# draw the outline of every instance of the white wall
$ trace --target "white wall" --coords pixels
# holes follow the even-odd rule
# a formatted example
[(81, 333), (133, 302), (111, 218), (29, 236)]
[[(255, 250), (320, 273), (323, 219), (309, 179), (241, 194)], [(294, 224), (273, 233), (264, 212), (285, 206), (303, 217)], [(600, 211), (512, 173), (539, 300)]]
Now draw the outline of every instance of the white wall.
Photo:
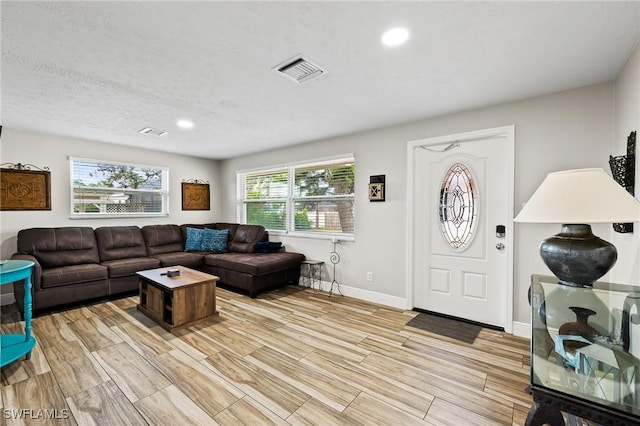
[[(0, 142), (0, 163), (15, 163), (32, 164), (40, 168), (49, 167), (51, 174), (51, 211), (0, 211), (0, 257), (4, 259), (9, 258), (16, 249), (16, 234), (21, 229), (32, 227), (65, 226), (92, 226), (139, 225), (170, 223), (174, 224), (214, 222), (220, 215), (220, 192), (219, 167), (217, 161), (133, 148), (128, 147), (17, 130), (3, 127)], [(169, 167), (169, 216), (157, 218), (70, 219), (70, 175), (69, 156), (105, 160), (119, 161), (149, 165)], [(197, 179), (207, 181), (211, 184), (211, 211), (182, 211), (181, 198), (181, 183), (182, 179)], [(11, 290), (11, 286), (3, 286), (1, 291), (5, 294)]]
[[(626, 154), (627, 136), (633, 131), (640, 132), (640, 44), (638, 44), (624, 67), (619, 74), (615, 84), (615, 112), (613, 145), (611, 154), (615, 156)], [(633, 284), (637, 285), (640, 281), (640, 223), (635, 223), (633, 233), (620, 234), (611, 230), (611, 236), (607, 239), (618, 248), (618, 261), (612, 270), (610, 277), (611, 281), (615, 282)], [(636, 169), (635, 192), (636, 198), (640, 198), (640, 169), (638, 159), (640, 153), (636, 147)]]
[[(518, 212), (549, 171), (588, 167), (607, 167), (613, 133), (613, 83), (593, 86), (397, 126), (320, 141), (223, 161), (221, 165), (221, 181), (225, 183), (222, 193), (222, 220), (236, 221), (235, 171), (354, 152), (356, 159), (356, 241), (341, 244), (338, 250), (342, 258), (337, 270), (337, 280), (350, 289), (350, 294), (396, 305), (406, 299), (406, 150), (408, 141), (431, 137), (514, 124), (516, 131), (515, 198), (514, 213)], [(536, 252), (541, 240), (559, 231), (559, 226), (519, 224), (515, 227), (514, 287), (514, 321), (530, 323), (530, 309), (526, 300), (531, 273), (549, 273)], [(330, 241), (297, 238), (282, 236), (282, 240), (289, 251), (299, 251), (313, 259), (323, 260), (329, 265)], [(386, 203), (369, 203), (366, 190), (370, 175), (386, 174)], [(609, 236), (608, 226), (593, 226), (596, 234)], [(374, 273), (374, 282), (365, 281), (368, 270)], [(326, 267), (324, 276), (331, 271)]]

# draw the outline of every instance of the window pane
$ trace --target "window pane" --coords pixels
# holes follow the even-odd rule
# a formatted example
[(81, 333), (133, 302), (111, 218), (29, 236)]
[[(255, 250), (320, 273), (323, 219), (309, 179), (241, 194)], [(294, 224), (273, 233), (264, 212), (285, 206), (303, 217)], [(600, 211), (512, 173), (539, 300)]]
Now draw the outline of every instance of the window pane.
[(95, 215), (165, 214), (167, 210), (167, 170), (163, 168), (125, 164), (111, 163), (80, 159), (71, 159), (71, 175), (73, 190), (72, 213), (80, 215)]
[(125, 191), (106, 190), (87, 188), (74, 188), (74, 213), (118, 214), (147, 213), (163, 213), (163, 194), (155, 192)]
[(456, 163), (451, 166), (445, 175), (441, 187), (439, 209), (439, 215), (442, 234), (451, 248), (457, 251), (461, 251), (468, 247), (474, 237), (477, 224), (477, 197), (474, 179), (469, 169), (461, 163)]
[(288, 174), (286, 170), (279, 170), (277, 171), (249, 174), (245, 178), (245, 191), (244, 198), (248, 200), (282, 198), (286, 198), (288, 193)]
[(294, 197), (314, 196), (337, 195), (350, 195), (354, 194), (354, 166), (352, 162), (336, 164), (299, 168), (295, 168)]
[(98, 163), (89, 161), (77, 160), (73, 160), (73, 187), (93, 187), (114, 188), (133, 189), (156, 190), (162, 190), (164, 186), (163, 178), (164, 174), (162, 169), (139, 166), (105, 163)]
[(267, 229), (278, 230), (286, 230), (286, 203), (282, 202), (249, 202), (245, 204), (246, 208), (246, 223), (251, 224), (258, 224), (263, 226)]
[(354, 217), (353, 200), (337, 200), (335, 201), (313, 201), (309, 202), (301, 201), (294, 202), (295, 215), (294, 226), (294, 231), (309, 231), (348, 234), (353, 233), (354, 229)]

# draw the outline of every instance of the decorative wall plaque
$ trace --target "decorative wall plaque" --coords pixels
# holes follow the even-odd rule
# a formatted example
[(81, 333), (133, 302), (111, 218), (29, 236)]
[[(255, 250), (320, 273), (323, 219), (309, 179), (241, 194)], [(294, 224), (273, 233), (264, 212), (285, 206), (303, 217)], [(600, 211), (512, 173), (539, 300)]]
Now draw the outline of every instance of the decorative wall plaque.
[(385, 179), (386, 175), (376, 175), (374, 176), (370, 176), (369, 191), (369, 201), (376, 201), (385, 202)]
[(210, 210), (210, 187), (208, 182), (196, 179), (182, 180), (182, 210)]
[[(48, 167), (41, 169), (30, 164), (18, 164), (5, 163), (1, 165), (0, 174), (0, 210), (6, 211), (29, 210), (51, 210), (51, 187), (50, 172)], [(32, 170), (33, 167), (38, 170)]]

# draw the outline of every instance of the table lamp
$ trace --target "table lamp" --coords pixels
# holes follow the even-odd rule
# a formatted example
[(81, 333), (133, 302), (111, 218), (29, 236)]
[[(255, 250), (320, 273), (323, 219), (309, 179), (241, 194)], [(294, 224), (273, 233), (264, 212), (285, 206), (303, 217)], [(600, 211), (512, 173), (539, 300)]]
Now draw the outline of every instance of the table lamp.
[(540, 246), (540, 254), (544, 262), (559, 280), (560, 284), (579, 287), (589, 287), (612, 268), (617, 259), (617, 251), (613, 245), (592, 234), (590, 223), (640, 222), (640, 202), (631, 195), (600, 168), (588, 168), (549, 173), (545, 179), (513, 221), (524, 223), (555, 223), (562, 224), (561, 232), (543, 241)]

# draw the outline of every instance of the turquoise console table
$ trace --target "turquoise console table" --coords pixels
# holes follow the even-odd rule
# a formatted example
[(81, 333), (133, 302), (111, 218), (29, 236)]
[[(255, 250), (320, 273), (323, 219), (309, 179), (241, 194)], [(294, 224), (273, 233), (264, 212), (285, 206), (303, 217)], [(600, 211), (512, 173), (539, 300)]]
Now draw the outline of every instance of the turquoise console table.
[(35, 345), (36, 341), (35, 337), (31, 336), (32, 301), (31, 290), (31, 278), (33, 262), (24, 260), (9, 260), (4, 263), (0, 264), (0, 285), (10, 284), (17, 281), (24, 280), (25, 284), (24, 303), (24, 310), (25, 330), (24, 334), (8, 334), (0, 335), (0, 368), (17, 360), (24, 355), (26, 355), (26, 359), (30, 359), (32, 350)]

